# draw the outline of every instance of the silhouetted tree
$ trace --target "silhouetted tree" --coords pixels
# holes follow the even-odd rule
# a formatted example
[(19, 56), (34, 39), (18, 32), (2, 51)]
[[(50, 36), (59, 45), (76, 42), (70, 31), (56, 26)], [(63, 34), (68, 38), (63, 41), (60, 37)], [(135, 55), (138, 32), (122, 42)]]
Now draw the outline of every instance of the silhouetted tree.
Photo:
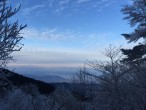
[(97, 92), (97, 102), (99, 103), (98, 107), (103, 110), (124, 110), (125, 107), (128, 107), (128, 109), (130, 105), (127, 106), (126, 104), (129, 103), (124, 97), (128, 98), (127, 97), (127, 95), (128, 91), (125, 91), (126, 89), (125, 79), (126, 77), (126, 80), (129, 80), (128, 75), (131, 68), (128, 67), (128, 66), (121, 63), (120, 64), (121, 57), (122, 57), (120, 52), (120, 48), (117, 48), (113, 46), (110, 46), (109, 48), (105, 50), (104, 55), (110, 60), (104, 61), (89, 61), (88, 64), (91, 67), (97, 72), (96, 74), (94, 73), (87, 72), (84, 74), (94, 77), (96, 80), (98, 85)]
[(89, 76), (84, 73), (87, 73), (88, 72), (86, 67), (82, 67), (84, 68), (80, 68), (79, 72), (78, 72), (73, 76), (72, 81), (73, 79), (73, 84), (74, 84), (72, 92), (74, 97), (78, 100), (80, 101), (80, 110), (85, 110), (88, 101), (89, 103), (90, 101), (90, 104), (93, 99), (94, 95), (92, 85), (93, 87), (92, 82), (92, 77)]
[(15, 22), (10, 22), (10, 18), (13, 16), (19, 11), (20, 7), (19, 5), (19, 7), (14, 9), (10, 6), (7, 6), (7, 0), (0, 0), (0, 66), (3, 67), (11, 60), (13, 59), (11, 55), (14, 51), (20, 51), (22, 47), (22, 44), (19, 42), (21, 41), (23, 37), (20, 35), (20, 31), (26, 27), (26, 25), (22, 26), (24, 25), (19, 25), (18, 20)]

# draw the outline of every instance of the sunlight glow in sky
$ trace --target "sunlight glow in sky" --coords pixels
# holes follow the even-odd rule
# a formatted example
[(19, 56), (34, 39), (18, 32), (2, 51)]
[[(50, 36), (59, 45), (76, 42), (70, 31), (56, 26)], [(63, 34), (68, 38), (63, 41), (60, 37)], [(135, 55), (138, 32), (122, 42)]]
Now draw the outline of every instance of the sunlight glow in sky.
[(77, 67), (83, 65), (87, 59), (96, 59), (100, 60), (104, 59), (102, 55), (98, 52), (109, 46), (109, 44), (113, 44), (118, 46), (121, 45), (125, 46), (127, 44), (126, 40), (119, 34), (125, 33), (131, 31), (127, 21), (125, 21), (122, 19), (124, 16), (120, 11), (123, 5), (131, 2), (127, 0), (17, 0), (19, 1), (13, 0), (8, 1), (14, 7), (18, 7), (20, 3), (22, 5), (20, 11), (10, 20), (19, 20), (19, 23), (28, 25), (28, 27), (22, 32), (24, 37), (23, 41), (24, 45), (23, 49), (21, 51), (14, 54), (14, 58), (18, 61), (10, 64), (13, 66), (27, 66), (32, 65), (30, 66), (47, 67)]

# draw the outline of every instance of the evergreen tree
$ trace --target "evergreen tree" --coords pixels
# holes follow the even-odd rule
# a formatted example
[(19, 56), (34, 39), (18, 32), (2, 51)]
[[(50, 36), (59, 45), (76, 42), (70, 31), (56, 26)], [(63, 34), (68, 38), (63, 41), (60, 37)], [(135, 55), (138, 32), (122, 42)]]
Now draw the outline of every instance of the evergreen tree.
[(127, 62), (131, 61), (130, 62), (140, 61), (144, 61), (146, 58), (144, 58), (144, 56), (146, 53), (146, 41), (145, 43), (146, 37), (146, 0), (131, 0), (133, 1), (131, 5), (125, 5), (122, 9), (121, 11), (126, 15), (124, 19), (129, 21), (131, 27), (135, 27), (135, 28), (134, 32), (128, 34), (126, 33), (127, 34), (122, 34), (128, 41), (129, 43), (133, 42), (137, 42), (140, 38), (143, 38), (144, 40), (144, 42), (141, 42), (132, 49), (121, 49), (122, 53), (128, 57), (122, 60)]

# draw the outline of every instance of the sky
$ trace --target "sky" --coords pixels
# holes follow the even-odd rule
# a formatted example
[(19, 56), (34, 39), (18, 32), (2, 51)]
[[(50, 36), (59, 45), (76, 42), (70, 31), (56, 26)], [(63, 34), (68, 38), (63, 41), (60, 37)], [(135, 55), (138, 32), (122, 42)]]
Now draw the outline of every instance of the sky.
[[(120, 35), (123, 33), (127, 33), (131, 32), (131, 28), (128, 23), (129, 22), (123, 20), (124, 15), (120, 11), (123, 5), (132, 3), (130, 0), (16, 0), (9, 0), (8, 3), (14, 7), (18, 7), (21, 3), (21, 8), (17, 14), (11, 18), (11, 22), (12, 21), (18, 20), (20, 24), (27, 25), (27, 27), (20, 33), (25, 38), (21, 41), (24, 45), (20, 52), (13, 53), (14, 58), (16, 61), (9, 64), (9, 66), (15, 68), (16, 71), (23, 67), (27, 70), (27, 69), (31, 67), (34, 69), (29, 69), (29, 72), (32, 73), (31, 70), (38, 68), (42, 68), (46, 69), (55, 68), (54, 71), (63, 68), (77, 68), (84, 65), (87, 60), (101, 60), (105, 59), (100, 51), (102, 51), (106, 48), (111, 44), (118, 46), (122, 45), (124, 47), (128, 47), (127, 41)], [(24, 71), (18, 71), (23, 72)]]

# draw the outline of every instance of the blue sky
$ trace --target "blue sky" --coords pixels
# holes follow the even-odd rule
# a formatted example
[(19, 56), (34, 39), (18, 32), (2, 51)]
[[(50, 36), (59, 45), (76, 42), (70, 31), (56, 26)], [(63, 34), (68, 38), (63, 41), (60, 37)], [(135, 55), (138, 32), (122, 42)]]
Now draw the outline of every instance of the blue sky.
[(60, 67), (78, 67), (84, 64), (87, 59), (91, 60), (95, 59), (99, 60), (103, 60), (104, 58), (99, 51), (100, 51), (112, 44), (117, 46), (122, 45), (128, 47), (127, 42), (120, 34), (132, 31), (131, 30), (128, 22), (123, 20), (124, 15), (120, 11), (123, 4), (129, 4), (131, 0), (70, 0), (17, 0), (19, 1), (13, 0), (9, 0), (9, 3), (14, 7), (18, 7), (21, 3), (21, 10), (10, 20), (19, 20), (19, 23), (29, 25), (22, 32), (24, 37), (23, 41), (24, 45), (23, 49), (19, 52), (13, 54), (15, 59), (18, 61), (9, 64), (17, 68), (21, 66), (29, 66), (45, 68)]

